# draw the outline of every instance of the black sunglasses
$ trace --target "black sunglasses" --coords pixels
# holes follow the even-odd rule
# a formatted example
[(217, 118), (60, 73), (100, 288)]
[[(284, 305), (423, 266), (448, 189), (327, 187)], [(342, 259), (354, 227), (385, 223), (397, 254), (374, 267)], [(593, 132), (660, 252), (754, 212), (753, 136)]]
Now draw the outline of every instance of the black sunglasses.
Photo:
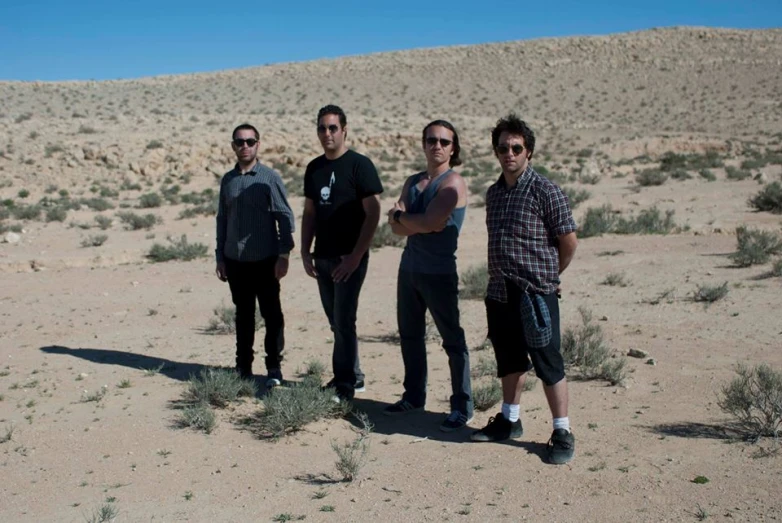
[(317, 132), (320, 134), (325, 134), (327, 130), (330, 134), (334, 134), (338, 132), (340, 127), (334, 124), (332, 124), (328, 126), (329, 127), (322, 125), (318, 125), (317, 128)]
[(433, 137), (428, 137), (424, 140), (428, 146), (433, 146), (439, 143), (443, 148), (447, 147), (453, 143), (451, 140), (441, 138)]
[(245, 139), (238, 138), (234, 138), (232, 142), (237, 147), (242, 147), (245, 143), (249, 147), (254, 147), (258, 142), (258, 140), (253, 138)]
[(525, 147), (519, 144), (514, 144), (510, 146), (503, 144), (497, 146), (497, 152), (502, 155), (506, 154), (511, 150), (515, 156), (520, 155), (524, 151)]

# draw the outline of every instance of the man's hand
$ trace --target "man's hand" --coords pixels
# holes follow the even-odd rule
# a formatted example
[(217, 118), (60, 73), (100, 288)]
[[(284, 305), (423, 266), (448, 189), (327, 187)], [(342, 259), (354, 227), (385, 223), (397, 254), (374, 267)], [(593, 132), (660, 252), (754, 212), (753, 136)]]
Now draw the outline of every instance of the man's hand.
[(307, 252), (302, 252), (301, 255), (304, 268), (307, 275), (313, 278), (317, 278), (318, 275), (315, 267), (313, 258), (311, 253)]
[(397, 210), (405, 212), (405, 206), (403, 202), (395, 202), (392, 208), (388, 212), (388, 223), (391, 224), (395, 223), (394, 216)]
[(355, 270), (357, 269), (361, 261), (361, 257), (353, 254), (342, 256), (342, 262), (333, 270), (332, 275), (334, 282), (339, 283), (347, 281)]
[(287, 257), (279, 256), (276, 262), (274, 270), (275, 272), (275, 279), (280, 280), (287, 275), (289, 266), (289, 261)]
[(225, 262), (218, 262), (216, 265), (215, 273), (220, 280), (224, 282), (227, 281), (227, 273), (226, 266)]

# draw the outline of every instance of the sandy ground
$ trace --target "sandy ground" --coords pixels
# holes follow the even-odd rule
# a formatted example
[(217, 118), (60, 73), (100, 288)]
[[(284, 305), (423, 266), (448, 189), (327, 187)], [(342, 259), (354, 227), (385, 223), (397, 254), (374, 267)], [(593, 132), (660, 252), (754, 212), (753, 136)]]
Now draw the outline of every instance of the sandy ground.
[[(743, 140), (768, 140), (780, 117), (779, 88), (780, 32), (720, 32), (672, 30), (679, 43), (656, 31), (595, 40), (540, 41), (524, 46), (462, 48), (383, 55), (370, 70), (365, 58), (259, 70), (258, 78), (291, 107), (296, 98), (284, 87), (333, 66), (344, 74), (366, 74), (368, 79), (351, 96), (365, 107), (351, 143), (379, 158), (384, 150), (399, 156), (398, 162), (379, 161), (392, 188), (409, 172), (426, 96), (418, 96), (405, 113), (403, 94), (363, 98), (379, 84), (394, 85), (377, 71), (414, 75), (423, 55), (434, 64), (464, 64), (472, 90), (447, 95), (478, 103), (479, 108), (458, 117), (476, 126), (465, 133), (469, 151), (487, 150), (486, 128), (501, 112), (501, 92), (479, 101), (480, 75), (468, 66), (476, 55), (532, 50), (550, 62), (552, 100), (580, 74), (599, 92), (605, 69), (616, 70), (638, 49), (659, 48), (658, 73), (666, 62), (696, 69), (692, 55), (679, 64), (676, 49), (691, 48), (719, 55), (735, 39), (750, 43), (709, 64), (709, 74), (735, 63), (756, 75), (735, 75), (736, 92), (727, 80), (715, 85), (703, 104), (716, 104), (731, 92), (742, 93), (733, 110), (705, 119), (699, 93), (676, 94), (659, 73), (648, 89), (692, 108), (687, 120), (669, 118), (674, 132), (651, 124), (645, 111), (634, 115), (635, 89), (622, 98), (620, 84), (612, 83), (600, 110), (610, 125), (583, 126), (571, 90), (558, 115), (545, 122), (540, 109), (541, 142), (560, 163), (579, 147), (594, 144), (602, 152), (598, 185), (573, 184), (592, 194), (574, 213), (579, 221), (587, 208), (608, 203), (624, 214), (653, 206), (675, 211), (675, 221), (688, 230), (667, 236), (608, 236), (584, 239), (563, 280), (562, 328), (577, 326), (579, 306), (591, 310), (619, 358), (632, 348), (646, 351), (656, 364), (628, 357), (629, 376), (624, 387), (597, 381), (570, 382), (570, 417), (577, 444), (576, 460), (562, 468), (545, 464), (543, 456), (552, 425), (540, 383), (522, 398), (523, 439), (502, 444), (471, 444), (468, 430), (446, 435), (437, 429), (448, 409), (449, 381), (445, 352), (435, 343), (429, 344), (429, 395), (426, 412), (401, 419), (382, 417), (381, 410), (401, 396), (403, 367), (395, 336), (395, 284), (401, 249), (388, 247), (372, 252), (358, 319), (362, 365), (367, 375), (367, 389), (354, 403), (374, 422), (369, 461), (354, 483), (339, 482), (331, 442), (354, 438), (349, 420), (323, 420), (277, 442), (260, 440), (241, 420), (261, 408), (259, 397), (219, 411), (219, 428), (211, 436), (175, 427), (175, 408), (188, 376), (206, 366), (233, 364), (233, 337), (203, 334), (214, 307), (231, 302), (228, 287), (214, 277), (211, 257), (192, 262), (148, 263), (143, 253), (170, 234), (213, 245), (213, 218), (174, 219), (183, 206), (152, 209), (164, 222), (150, 231), (127, 231), (113, 224), (106, 244), (92, 249), (78, 246), (90, 232), (68, 224), (93, 220), (92, 211), (72, 211), (65, 223), (25, 222), (20, 244), (0, 243), (0, 438), (13, 427), (10, 440), (0, 444), (0, 521), (84, 521), (109, 500), (120, 511), (116, 521), (265, 521), (304, 518), (308, 521), (688, 521), (706, 513), (711, 520), (768, 521), (782, 519), (782, 455), (756, 457), (771, 441), (752, 444), (726, 439), (723, 429), (730, 420), (716, 405), (719, 389), (732, 378), (735, 364), (765, 362), (782, 369), (781, 278), (766, 278), (770, 265), (734, 269), (726, 256), (736, 249), (735, 228), (743, 224), (779, 231), (780, 215), (753, 212), (745, 202), (762, 187), (756, 180), (728, 181), (720, 168), (713, 184), (697, 177), (638, 190), (629, 168), (615, 165), (619, 159), (674, 150), (698, 151), (715, 142), (734, 164), (740, 161), (733, 125), (758, 117), (758, 133)], [(90, 184), (140, 180), (152, 189), (172, 170), (175, 178), (192, 169), (194, 190), (215, 186), (215, 175), (231, 167), (225, 140), (236, 117), (218, 111), (231, 97), (218, 99), (194, 121), (187, 118), (201, 98), (210, 100), (209, 83), (256, 74), (251, 70), (207, 76), (54, 86), (73, 97), (53, 104), (55, 114), (14, 122), (25, 106), (4, 106), (0, 121), (7, 143), (0, 161), (1, 197), (15, 199), (20, 188), (29, 187), (36, 202), (48, 182), (87, 196)], [(306, 276), (295, 253), (282, 289), (287, 345), (284, 376), (295, 381), (308, 360), (330, 361), (331, 336), (314, 281)], [(105, 143), (91, 133), (73, 133), (82, 121), (70, 115), (90, 106), (87, 94), (95, 92), (135, 113), (147, 110), (141, 90), (165, 97), (178, 135), (177, 164), (143, 145), (171, 131), (167, 114), (141, 118), (122, 114)], [(292, 168), (317, 150), (314, 134), (298, 139), (312, 123), (302, 115), (282, 114), (281, 126), (264, 135), (264, 161), (288, 161)], [(472, 204), (463, 229), (458, 256), (460, 273), (486, 260), (485, 210)], [(461, 309), (473, 365), (494, 355), (481, 347), (487, 330), (482, 301), (462, 300)], [(67, 150), (45, 158), (24, 136), (45, 122)], [(690, 299), (698, 285), (729, 283), (728, 297), (707, 307)], [(45, 105), (53, 85), (3, 84), (1, 89)], [(553, 61), (567, 43), (575, 51), (596, 52), (596, 72), (587, 73), (575, 60)], [(608, 273), (624, 273), (627, 287), (601, 285)], [(479, 429), (500, 406), (476, 415), (471, 427)], [(781, 166), (763, 168), (765, 181), (780, 179)], [(82, 400), (105, 386), (108, 394), (98, 403)], [(290, 198), (300, 224), (301, 197)], [(670, 298), (652, 306), (655, 297), (673, 289)], [(281, 145), (304, 142), (295, 154)], [(692, 482), (697, 475), (710, 479), (705, 485)], [(85, 122), (106, 122), (94, 113)]]

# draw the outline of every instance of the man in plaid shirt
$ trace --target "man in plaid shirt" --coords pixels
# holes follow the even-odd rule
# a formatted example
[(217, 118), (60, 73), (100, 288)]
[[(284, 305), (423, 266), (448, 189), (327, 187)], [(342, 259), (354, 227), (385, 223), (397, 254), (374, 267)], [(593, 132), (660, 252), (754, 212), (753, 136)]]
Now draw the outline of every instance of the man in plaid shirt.
[[(486, 302), (489, 336), (494, 349), (503, 390), (502, 412), (491, 418), (486, 427), (471, 434), (472, 441), (497, 441), (522, 437), (523, 429), (519, 416), (521, 395), (528, 370), (533, 368), (544, 384), (544, 390), (553, 418), (553, 432), (547, 448), (550, 462), (557, 464), (567, 463), (573, 457), (575, 444), (568, 418), (568, 394), (563, 359), (561, 355), (558, 300), (559, 276), (569, 265), (577, 248), (576, 227), (567, 198), (557, 185), (535, 172), (530, 163), (535, 147), (535, 133), (513, 113), (498, 122), (492, 133), (492, 147), (502, 169), (502, 175), (487, 191), (486, 200), (489, 280)], [(550, 343), (542, 348), (531, 348), (525, 339), (520, 303), (523, 293), (540, 295), (549, 309), (552, 334)]]

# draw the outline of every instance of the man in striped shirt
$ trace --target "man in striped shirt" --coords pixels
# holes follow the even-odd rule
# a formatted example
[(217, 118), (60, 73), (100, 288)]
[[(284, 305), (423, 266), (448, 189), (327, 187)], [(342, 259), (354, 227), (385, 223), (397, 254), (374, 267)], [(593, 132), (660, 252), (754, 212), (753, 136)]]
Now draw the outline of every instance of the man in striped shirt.
[(252, 125), (242, 124), (235, 129), (232, 136), (232, 148), (238, 158), (234, 168), (222, 177), (216, 223), (216, 275), (222, 281), (228, 281), (236, 311), (236, 370), (243, 377), (252, 378), (253, 348), (255, 333), (255, 301), (257, 300), (265, 325), (265, 361), (267, 372), (266, 386), (270, 388), (282, 384), (281, 364), (284, 345), (284, 319), (280, 302), (280, 280), (287, 274), (289, 253), (293, 247), (294, 215), (287, 201), (287, 196), (280, 174), (258, 162), (259, 132)]
[[(533, 368), (544, 385), (544, 390), (553, 418), (553, 432), (547, 448), (549, 461), (557, 465), (572, 460), (575, 444), (568, 419), (568, 392), (560, 346), (558, 294), (561, 273), (567, 268), (573, 257), (577, 246), (576, 227), (567, 198), (558, 186), (535, 172), (530, 163), (535, 147), (535, 135), (528, 125), (513, 113), (499, 121), (492, 133), (492, 146), (502, 169), (502, 174), (486, 193), (486, 220), (489, 240), (488, 249), (489, 280), (486, 301), (489, 335), (494, 349), (503, 390), (502, 412), (491, 418), (487, 426), (471, 435), (474, 441), (499, 441), (523, 436), (523, 429), (519, 417), (521, 396), (527, 372)], [(542, 347), (527, 341), (522, 313), (522, 300), (525, 294), (541, 296), (550, 315), (551, 337), (547, 345)]]

